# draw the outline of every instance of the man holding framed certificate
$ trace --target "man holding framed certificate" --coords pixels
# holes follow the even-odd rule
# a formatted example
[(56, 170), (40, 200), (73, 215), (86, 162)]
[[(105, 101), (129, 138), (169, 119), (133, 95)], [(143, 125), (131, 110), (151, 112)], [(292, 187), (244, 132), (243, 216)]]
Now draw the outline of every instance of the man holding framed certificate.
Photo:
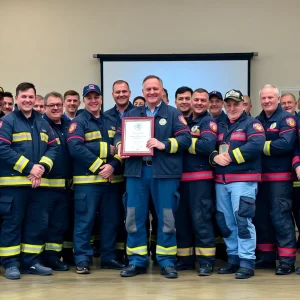
[(156, 248), (157, 260), (161, 268), (161, 274), (168, 278), (177, 278), (177, 273), (174, 267), (177, 252), (175, 222), (174, 215), (179, 203), (179, 195), (177, 191), (182, 174), (183, 150), (188, 148), (191, 143), (190, 131), (183, 116), (174, 108), (165, 104), (162, 100), (163, 86), (161, 79), (153, 74), (145, 78), (143, 82), (143, 94), (146, 100), (146, 105), (134, 109), (128, 112), (122, 120), (122, 127), (118, 129), (115, 138), (115, 143), (119, 153), (125, 159), (125, 171), (123, 175), (127, 177), (126, 190), (123, 200), (126, 211), (126, 228), (128, 233), (127, 246), (127, 251), (129, 262), (129, 266), (121, 271), (120, 276), (125, 277), (130, 277), (147, 272), (147, 264), (148, 260), (146, 222), (149, 210), (149, 197), (152, 196), (158, 219), (157, 247)]

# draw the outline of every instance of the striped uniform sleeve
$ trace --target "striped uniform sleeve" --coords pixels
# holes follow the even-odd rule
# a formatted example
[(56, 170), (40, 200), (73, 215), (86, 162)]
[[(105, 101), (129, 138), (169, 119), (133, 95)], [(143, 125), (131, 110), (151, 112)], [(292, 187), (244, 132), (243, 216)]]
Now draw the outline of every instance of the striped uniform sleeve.
[(49, 124), (48, 123), (45, 125), (47, 128), (48, 140), (47, 145), (47, 149), (43, 156), (41, 158), (39, 162), (41, 164), (45, 167), (45, 173), (49, 173), (51, 170), (53, 166), (56, 156), (58, 155), (59, 149), (60, 146), (57, 143), (57, 136), (55, 136), (55, 135)]
[(34, 164), (34, 163), (29, 161), (26, 157), (17, 152), (11, 147), (12, 143), (12, 139), (13, 129), (11, 122), (5, 119), (0, 120), (0, 160), (4, 161), (7, 165), (11, 166), (11, 168), (20, 173), (26, 175), (30, 174), (30, 172)]
[(262, 153), (265, 142), (265, 135), (263, 127), (259, 121), (253, 119), (247, 126), (246, 131), (246, 138), (244, 144), (239, 147), (230, 150), (229, 154), (233, 163), (240, 164), (245, 163), (247, 160), (252, 159), (258, 156)]
[(199, 128), (199, 133), (196, 132), (198, 131), (193, 132), (193, 127), (192, 130), (192, 141), (191, 145), (188, 150), (190, 154), (200, 154), (209, 156), (215, 149), (216, 148), (217, 134), (218, 128), (217, 124), (211, 117), (207, 117), (201, 124)]
[(96, 175), (100, 172), (100, 167), (106, 162), (91, 152), (85, 145), (85, 136), (84, 125), (82, 121), (75, 118), (71, 124), (69, 125), (67, 141), (70, 153), (72, 157), (75, 161), (83, 166), (87, 169), (92, 173)]
[(264, 154), (270, 156), (275, 155), (280, 155), (294, 150), (296, 138), (296, 128), (297, 124), (295, 119), (291, 116), (282, 119), (280, 123), (279, 124), (279, 138), (275, 140), (267, 140), (266, 142), (263, 150)]
[(174, 111), (173, 118), (173, 124), (172, 133), (174, 135), (165, 140), (161, 142), (165, 145), (165, 149), (164, 151), (171, 154), (181, 152), (184, 150), (189, 148), (191, 144), (191, 139), (190, 130), (182, 114), (181, 115), (179, 111)]

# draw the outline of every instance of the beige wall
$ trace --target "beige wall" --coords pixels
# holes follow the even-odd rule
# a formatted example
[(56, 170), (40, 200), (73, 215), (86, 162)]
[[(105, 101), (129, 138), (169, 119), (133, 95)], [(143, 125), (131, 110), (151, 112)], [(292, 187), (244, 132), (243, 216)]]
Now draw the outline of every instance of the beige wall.
[(280, 88), (289, 87), (300, 87), (300, 79), (298, 73), (300, 69), (299, 51), (300, 47), (299, 32), (299, 22), (300, 0), (173, 0), (66, 0), (0, 0), (0, 85), (14, 93), (16, 85), (22, 81), (30, 81), (36, 84), (39, 93), (44, 94), (52, 90), (63, 92), (68, 89), (75, 89), (81, 92), (83, 85), (90, 82), (99, 83), (99, 62), (91, 56), (95, 53), (199, 53), (222, 52), (249, 52), (255, 51), (260, 54), (252, 61), (251, 91), (255, 104), (254, 113), (258, 113), (260, 109), (257, 99), (258, 90), (264, 83), (272, 83)]

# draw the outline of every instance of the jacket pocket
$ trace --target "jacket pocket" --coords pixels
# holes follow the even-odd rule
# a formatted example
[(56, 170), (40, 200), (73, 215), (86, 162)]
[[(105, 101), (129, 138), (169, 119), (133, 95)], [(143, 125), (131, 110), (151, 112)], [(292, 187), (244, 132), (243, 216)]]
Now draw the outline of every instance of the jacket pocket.
[(245, 196), (241, 196), (240, 198), (238, 214), (241, 217), (249, 218), (253, 218), (255, 214), (255, 210), (256, 208), (255, 204), (255, 200), (256, 199)]

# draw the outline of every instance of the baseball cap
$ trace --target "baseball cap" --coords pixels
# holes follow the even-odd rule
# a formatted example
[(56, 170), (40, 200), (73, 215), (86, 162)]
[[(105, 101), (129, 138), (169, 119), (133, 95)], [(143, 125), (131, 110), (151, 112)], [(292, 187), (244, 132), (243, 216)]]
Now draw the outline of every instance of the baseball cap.
[(224, 101), (226, 101), (230, 99), (234, 100), (235, 101), (240, 102), (244, 100), (243, 98), (243, 94), (238, 90), (233, 89), (229, 91), (225, 94), (225, 98)]
[(222, 100), (223, 100), (223, 98), (222, 94), (218, 91), (213, 91), (209, 93), (209, 99), (214, 96)]
[(90, 84), (86, 86), (83, 89), (83, 97), (84, 97), (90, 92), (95, 92), (99, 94), (99, 95), (103, 95), (101, 93), (100, 87), (94, 84)]

